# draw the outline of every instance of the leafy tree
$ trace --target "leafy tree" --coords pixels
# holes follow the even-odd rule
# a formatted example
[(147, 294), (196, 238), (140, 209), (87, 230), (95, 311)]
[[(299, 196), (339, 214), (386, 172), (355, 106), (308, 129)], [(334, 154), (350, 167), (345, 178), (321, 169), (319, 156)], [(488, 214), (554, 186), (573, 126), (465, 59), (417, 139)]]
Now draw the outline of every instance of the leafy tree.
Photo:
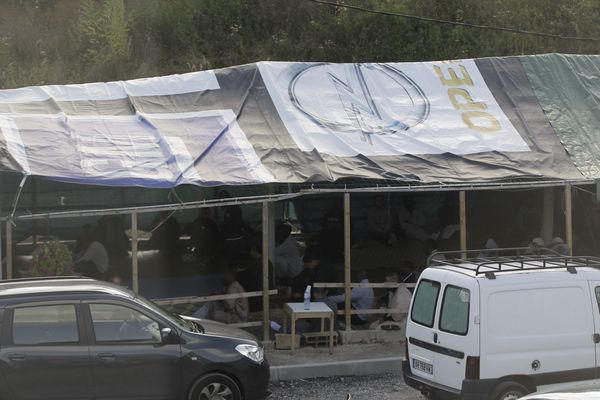
[[(553, 52), (600, 54), (600, 42), (566, 40), (425, 22), (322, 5), (301, 0), (4, 0), (0, 21), (0, 88), (30, 85), (112, 80), (224, 67), (262, 60), (352, 62), (407, 61), (514, 55)], [(600, 2), (596, 0), (334, 0), (341, 4), (357, 5), (372, 9), (402, 13), (458, 22), (507, 27), (566, 36), (600, 37)]]

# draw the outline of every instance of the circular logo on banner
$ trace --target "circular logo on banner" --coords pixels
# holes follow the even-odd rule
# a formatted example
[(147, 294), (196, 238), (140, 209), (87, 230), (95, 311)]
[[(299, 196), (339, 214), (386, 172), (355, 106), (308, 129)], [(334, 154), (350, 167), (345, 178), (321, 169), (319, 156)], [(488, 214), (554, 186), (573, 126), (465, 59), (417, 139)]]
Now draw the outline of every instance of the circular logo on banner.
[(413, 80), (401, 71), (391, 66), (383, 64), (317, 64), (298, 72), (291, 81), (289, 87), (289, 94), (293, 104), (315, 122), (340, 135), (359, 135), (362, 141), (372, 144), (372, 135), (393, 135), (400, 131), (406, 131), (427, 119), (430, 109), (430, 104), (423, 91)]

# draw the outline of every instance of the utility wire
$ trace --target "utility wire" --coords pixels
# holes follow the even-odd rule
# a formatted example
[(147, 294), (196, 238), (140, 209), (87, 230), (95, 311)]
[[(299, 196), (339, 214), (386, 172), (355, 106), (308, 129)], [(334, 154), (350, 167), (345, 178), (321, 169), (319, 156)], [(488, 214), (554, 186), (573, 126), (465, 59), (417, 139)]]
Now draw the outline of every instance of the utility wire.
[(579, 41), (596, 42), (600, 42), (600, 38), (590, 37), (568, 36), (563, 36), (555, 34), (503, 27), (483, 25), (445, 20), (400, 13), (376, 10), (363, 7), (323, 0), (304, 0), (310, 2), (341, 8), (381, 15), (397, 17), (425, 22), (429, 22), (446, 25), (461, 26), (469, 28), (507, 32), (535, 36), (565, 40)]

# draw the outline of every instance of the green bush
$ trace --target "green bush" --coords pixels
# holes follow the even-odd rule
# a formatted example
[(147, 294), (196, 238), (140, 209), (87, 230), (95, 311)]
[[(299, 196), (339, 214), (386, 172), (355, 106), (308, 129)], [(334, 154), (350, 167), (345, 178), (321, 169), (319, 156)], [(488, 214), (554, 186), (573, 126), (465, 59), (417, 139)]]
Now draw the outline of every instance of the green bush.
[(27, 275), (34, 277), (35, 276), (57, 276), (74, 274), (72, 254), (68, 247), (57, 240), (53, 240), (37, 246), (33, 253), (32, 266)]

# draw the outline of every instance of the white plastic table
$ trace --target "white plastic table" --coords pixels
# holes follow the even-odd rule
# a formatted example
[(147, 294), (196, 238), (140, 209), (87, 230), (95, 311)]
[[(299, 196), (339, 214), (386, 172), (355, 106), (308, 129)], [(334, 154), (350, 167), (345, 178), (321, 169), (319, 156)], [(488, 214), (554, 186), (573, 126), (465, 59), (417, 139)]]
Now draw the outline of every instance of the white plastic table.
[(329, 333), (329, 340), (330, 354), (333, 354), (333, 346), (334, 320), (335, 316), (333, 311), (324, 302), (311, 302), (309, 311), (304, 309), (304, 304), (300, 302), (295, 303), (285, 303), (284, 308), (285, 315), (284, 320), (284, 331), (287, 331), (287, 315), (290, 315), (291, 325), (291, 351), (294, 352), (294, 344), (296, 320), (301, 319), (315, 319), (313, 318), (321, 319), (321, 333), (325, 334), (324, 324), (324, 320), (328, 318), (330, 322)]

